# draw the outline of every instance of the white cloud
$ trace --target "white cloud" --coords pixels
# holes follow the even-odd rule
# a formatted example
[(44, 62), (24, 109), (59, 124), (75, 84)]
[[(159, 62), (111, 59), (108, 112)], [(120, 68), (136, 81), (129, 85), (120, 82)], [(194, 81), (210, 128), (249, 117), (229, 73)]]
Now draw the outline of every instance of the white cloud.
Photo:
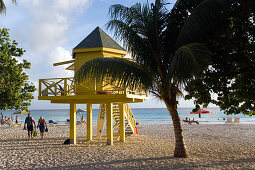
[(57, 66), (53, 67), (53, 63), (61, 62), (63, 61), (72, 60), (72, 57), (70, 52), (64, 48), (60, 46), (58, 46), (50, 52), (48, 58), (47, 57), (46, 61), (51, 67), (50, 69), (52, 69), (51, 74), (51, 76), (56, 77), (73, 77), (73, 71), (67, 70), (64, 69), (67, 67), (69, 66), (67, 65)]
[(32, 0), (34, 1), (28, 0), (23, 0), (24, 5), (25, 5), (30, 16), (29, 22), (26, 26), (28, 31), (27, 38), (31, 50), (39, 51), (41, 52), (46, 51), (56, 46), (62, 45), (67, 42), (68, 38), (66, 33), (72, 24), (73, 18), (76, 14), (83, 12), (87, 9), (90, 4), (91, 4), (92, 0)]
[(24, 57), (29, 56), (28, 61), (32, 62), (32, 69), (27, 71), (30, 73), (30, 78), (35, 81), (40, 78), (61, 77), (68, 77), (73, 76), (73, 72), (64, 69), (68, 66), (67, 65), (63, 66), (53, 67), (52, 63), (64, 61), (72, 59), (71, 52), (63, 47), (70, 41), (72, 35), (69, 34), (72, 24), (79, 25), (81, 24), (77, 23), (76, 16), (84, 12), (89, 6), (93, 0), (19, 0), (17, 6), (18, 10), (23, 9), (24, 10), (18, 11), (23, 15), (23, 22), (17, 23), (16, 27), (21, 29), (17, 29), (14, 33), (17, 37), (18, 36), (22, 35), (21, 40), (26, 47), (27, 51)]
[(89, 5), (92, 1), (93, 0), (55, 0), (54, 3), (54, 8), (58, 8), (64, 11), (67, 11), (68, 12), (73, 9), (76, 9), (76, 11), (82, 12), (82, 10), (87, 9)]

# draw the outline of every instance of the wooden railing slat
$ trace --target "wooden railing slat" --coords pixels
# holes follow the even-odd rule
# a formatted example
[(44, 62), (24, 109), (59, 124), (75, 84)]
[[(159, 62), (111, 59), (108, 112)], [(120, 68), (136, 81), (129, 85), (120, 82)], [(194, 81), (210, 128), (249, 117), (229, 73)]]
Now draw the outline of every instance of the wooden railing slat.
[[(40, 79), (39, 82), (39, 96), (41, 96), (48, 90), (47, 94), (49, 95), (58, 96), (66, 96), (75, 95), (76, 91), (76, 87), (75, 83), (74, 78), (70, 77), (66, 78), (62, 78)], [(111, 82), (104, 80), (106, 81), (101, 82), (103, 86), (99, 89), (91, 89), (91, 88), (87, 86), (87, 81), (84, 82), (79, 84), (79, 86), (85, 87), (87, 90), (95, 92), (96, 95), (98, 91), (102, 92), (109, 92), (109, 94), (131, 94), (135, 95), (148, 96), (148, 91), (145, 91), (141, 89), (138, 89), (132, 90), (128, 88), (122, 88), (117, 86), (118, 82)], [(104, 87), (108, 86), (108, 85), (112, 86), (107, 89), (104, 89)], [(44, 89), (42, 86), (43, 84), (45, 87)]]

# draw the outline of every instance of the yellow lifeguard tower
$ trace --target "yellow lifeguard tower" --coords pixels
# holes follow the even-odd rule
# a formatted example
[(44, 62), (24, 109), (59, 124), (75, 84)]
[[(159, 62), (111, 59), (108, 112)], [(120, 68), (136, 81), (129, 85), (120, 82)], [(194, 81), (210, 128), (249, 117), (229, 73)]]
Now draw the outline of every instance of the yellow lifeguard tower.
[[(113, 83), (107, 82), (107, 80), (102, 82), (90, 81), (86, 81), (79, 83), (75, 81), (73, 77), (66, 78), (39, 79), (39, 93), (38, 100), (51, 100), (51, 103), (61, 103), (70, 104), (70, 144), (76, 144), (76, 104), (87, 104), (87, 140), (92, 140), (92, 104), (100, 104), (98, 117), (97, 132), (96, 138), (101, 138), (105, 122), (105, 118), (107, 118), (106, 129), (107, 145), (113, 145), (113, 136), (117, 136), (121, 141), (125, 142), (125, 132), (128, 128), (131, 133), (135, 133), (136, 122), (128, 103), (142, 102), (148, 98), (147, 92), (140, 89), (135, 90), (119, 87)], [(75, 74), (83, 64), (90, 60), (95, 58), (112, 57), (123, 57), (127, 54), (125, 50), (102, 30), (98, 26), (82, 41), (73, 49), (73, 60), (60, 62), (52, 65), (56, 66), (68, 64), (67, 70), (73, 70)], [(114, 134), (114, 130), (118, 130)]]

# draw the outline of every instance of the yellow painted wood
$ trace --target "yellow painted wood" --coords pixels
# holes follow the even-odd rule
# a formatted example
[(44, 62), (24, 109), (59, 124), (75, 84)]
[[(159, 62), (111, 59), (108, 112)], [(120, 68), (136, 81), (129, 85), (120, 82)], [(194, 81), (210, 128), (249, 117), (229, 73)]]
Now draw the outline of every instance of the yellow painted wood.
[(124, 110), (126, 119), (129, 126), (132, 131), (133, 134), (135, 134), (136, 122), (136, 121), (131, 109), (128, 104), (125, 104), (124, 106)]
[(55, 83), (54, 86), (54, 93), (55, 91), (54, 95), (57, 96), (57, 83)]
[(85, 48), (73, 49), (73, 54), (76, 53), (90, 52), (101, 51), (110, 52), (118, 54), (126, 55), (127, 53), (126, 51), (122, 50), (115, 49), (111, 48), (103, 47), (98, 47), (94, 48)]
[[(82, 52), (76, 53), (75, 58), (75, 72), (79, 72), (78, 71), (80, 68), (82, 66), (87, 62), (90, 60), (97, 58), (103, 58), (103, 56), (102, 51), (93, 51), (88, 53)], [(77, 82), (76, 85), (76, 94), (79, 95), (91, 95), (96, 93), (95, 88), (95, 81), (93, 80), (89, 81), (88, 81), (78, 84)]]
[(119, 103), (118, 106), (119, 106), (120, 116), (120, 128), (119, 133), (120, 131), (120, 141), (125, 142), (125, 118), (124, 113), (125, 115), (124, 108), (124, 104), (123, 103)]
[(41, 88), (42, 80), (39, 80), (39, 96), (43, 95), (41, 93), (42, 89)]
[(106, 119), (106, 107), (105, 105), (107, 104), (100, 104), (98, 117), (97, 126), (97, 133), (96, 138), (99, 139), (101, 138), (103, 133), (105, 121)]
[(67, 96), (67, 79), (64, 79), (64, 96)]
[[(73, 49), (73, 51), (75, 58), (75, 73), (87, 62), (90, 60), (97, 58), (112, 57), (124, 57), (125, 54), (126, 56), (126, 51), (109, 48), (102, 47), (98, 47), (96, 48), (87, 48), (77, 49)], [(76, 94), (79, 95), (87, 95), (96, 94), (97, 92), (102, 90), (103, 83), (102, 82), (98, 83), (95, 83), (95, 80), (90, 80), (92, 81), (87, 81), (84, 83), (76, 83), (77, 87), (76, 88)]]
[(75, 60), (67, 60), (69, 61), (57, 62), (59, 63), (54, 63), (53, 66), (56, 66), (68, 64), (75, 62)]
[[(106, 101), (108, 102), (112, 102), (112, 103), (116, 102), (131, 103), (137, 103), (142, 102), (145, 100), (135, 99), (121, 99), (121, 98), (119, 99), (105, 98), (89, 100), (90, 99), (61, 99), (61, 97), (57, 98), (59, 99), (53, 99), (49, 98), (46, 100), (51, 100), (51, 103), (65, 103), (70, 104), (68, 103), (84, 104), (88, 103), (97, 104), (102, 104), (106, 102)], [(40, 97), (37, 98), (40, 100), (45, 100), (44, 96)]]
[[(134, 103), (137, 99), (139, 103), (139, 99), (141, 99), (141, 102), (142, 100), (149, 98), (145, 96), (131, 95), (133, 96), (122, 94), (118, 94), (110, 95), (104, 94), (106, 95), (93, 94), (95, 95), (84, 95), (60, 96), (40, 96), (38, 97), (42, 97), (38, 99), (43, 100), (73, 100), (75, 99), (88, 100), (87, 104), (88, 103), (94, 103), (94, 101), (100, 101), (101, 99), (105, 100), (105, 101), (101, 103), (104, 103), (108, 101), (109, 100), (113, 100), (114, 102), (116, 98), (119, 102), (129, 103), (130, 102), (132, 103), (132, 99)], [(93, 102), (88, 102), (91, 100)], [(125, 101), (129, 101), (129, 102), (125, 102)], [(102, 102), (98, 102), (100, 103)]]
[[(40, 84), (41, 86), (44, 85), (44, 89), (42, 90), (41, 91), (41, 95), (44, 96), (54, 97), (55, 96), (66, 96), (75, 95), (75, 90), (74, 79), (73, 77), (71, 78), (66, 78), (48, 79), (40, 79)], [(47, 94), (49, 95), (42, 95), (44, 94), (48, 93)]]
[(73, 79), (75, 77), (66, 77), (62, 78), (54, 78), (40, 79), (40, 80), (44, 81), (47, 80), (45, 81), (52, 80), (56, 80), (57, 79), (63, 81), (60, 79)]
[(112, 122), (113, 118), (112, 117), (112, 103), (107, 103), (106, 106), (107, 122), (107, 145), (113, 145), (113, 135)]
[(66, 70), (70, 70), (74, 71), (74, 63), (72, 64), (66, 68)]
[(92, 104), (87, 104), (87, 140), (92, 140)]
[(51, 87), (53, 87), (54, 83), (50, 84), (49, 84), (46, 82), (42, 81), (42, 82), (45, 86), (47, 88), (42, 91), (49, 90), (53, 93), (54, 93), (54, 92)]
[(72, 103), (70, 105), (70, 143), (72, 144), (76, 144), (76, 104)]

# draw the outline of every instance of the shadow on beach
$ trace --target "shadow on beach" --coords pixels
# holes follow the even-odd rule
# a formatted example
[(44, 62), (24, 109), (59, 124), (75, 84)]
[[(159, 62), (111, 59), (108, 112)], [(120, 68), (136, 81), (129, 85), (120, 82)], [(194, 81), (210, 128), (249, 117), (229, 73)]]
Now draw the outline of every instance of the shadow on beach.
[[(128, 159), (122, 160), (117, 160), (106, 162), (89, 163), (89, 164), (74, 165), (57, 167), (47, 168), (48, 169), (107, 169), (146, 169), (150, 168), (154, 169), (197, 169), (195, 168), (201, 169), (214, 168), (218, 166), (222, 168), (223, 167), (227, 168), (230, 165), (240, 165), (244, 164), (243, 168), (244, 167), (245, 167), (249, 169), (249, 166), (245, 166), (245, 163), (253, 163), (255, 162), (255, 158), (236, 159), (225, 161), (213, 161), (213, 162), (209, 164), (190, 162), (187, 164), (182, 161), (178, 163), (171, 164), (171, 160), (176, 159), (182, 160), (185, 158), (165, 157), (154, 157), (152, 158)], [(153, 167), (149, 164), (154, 164), (155, 162), (158, 166)], [(159, 162), (162, 162), (166, 162), (160, 166)], [(42, 169), (40, 168), (34, 168), (37, 169)]]

